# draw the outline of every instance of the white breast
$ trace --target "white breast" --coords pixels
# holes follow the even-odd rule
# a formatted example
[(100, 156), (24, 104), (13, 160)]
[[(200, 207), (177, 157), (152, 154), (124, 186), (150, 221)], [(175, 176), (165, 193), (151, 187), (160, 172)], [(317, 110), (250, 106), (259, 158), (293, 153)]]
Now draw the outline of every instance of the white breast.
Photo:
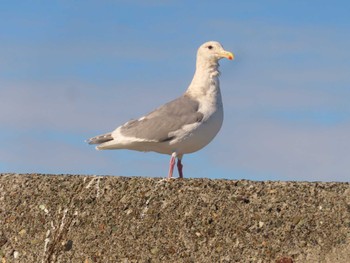
[(180, 154), (191, 153), (199, 150), (206, 146), (216, 135), (219, 131), (222, 125), (223, 121), (223, 108), (220, 90), (218, 86), (218, 80), (219, 79), (215, 78), (212, 84), (205, 94), (201, 96), (196, 96), (200, 103), (199, 108), (199, 112), (203, 113), (203, 119), (201, 123), (197, 123), (184, 126), (177, 134), (177, 139), (171, 142), (170, 144), (175, 151)]

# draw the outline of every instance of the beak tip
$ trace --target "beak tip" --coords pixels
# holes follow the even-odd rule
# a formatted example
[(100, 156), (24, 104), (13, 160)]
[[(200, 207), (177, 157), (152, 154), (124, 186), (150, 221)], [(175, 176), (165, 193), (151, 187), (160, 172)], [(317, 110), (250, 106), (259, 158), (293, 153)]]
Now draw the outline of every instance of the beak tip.
[(227, 52), (227, 56), (226, 56), (229, 60), (233, 60), (235, 57), (233, 53), (229, 52)]

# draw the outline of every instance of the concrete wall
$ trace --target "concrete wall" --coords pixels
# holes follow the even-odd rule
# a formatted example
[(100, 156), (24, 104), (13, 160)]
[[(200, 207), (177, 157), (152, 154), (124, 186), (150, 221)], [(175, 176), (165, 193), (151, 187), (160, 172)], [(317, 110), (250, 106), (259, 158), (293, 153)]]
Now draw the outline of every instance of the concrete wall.
[(350, 183), (267, 182), (197, 179), (174, 179), (169, 181), (157, 178), (96, 177), (88, 176), (23, 174), (0, 174), (0, 262), (81, 262), (85, 263), (100, 262), (294, 262), (350, 262)]

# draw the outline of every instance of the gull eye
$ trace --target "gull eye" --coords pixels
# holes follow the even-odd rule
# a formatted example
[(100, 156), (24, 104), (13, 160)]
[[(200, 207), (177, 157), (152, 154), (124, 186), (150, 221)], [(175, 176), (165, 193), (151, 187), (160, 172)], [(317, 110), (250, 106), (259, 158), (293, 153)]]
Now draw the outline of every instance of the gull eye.
[(209, 50), (213, 49), (213, 47), (214, 46), (210, 45), (207, 47)]

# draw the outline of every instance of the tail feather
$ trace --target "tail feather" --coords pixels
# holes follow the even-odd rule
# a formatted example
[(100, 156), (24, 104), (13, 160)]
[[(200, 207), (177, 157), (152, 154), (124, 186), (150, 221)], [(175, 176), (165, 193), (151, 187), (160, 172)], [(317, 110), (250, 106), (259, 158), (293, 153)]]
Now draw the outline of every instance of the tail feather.
[(107, 142), (113, 140), (112, 133), (107, 133), (102, 135), (100, 135), (89, 139), (86, 141), (90, 144), (99, 144)]

